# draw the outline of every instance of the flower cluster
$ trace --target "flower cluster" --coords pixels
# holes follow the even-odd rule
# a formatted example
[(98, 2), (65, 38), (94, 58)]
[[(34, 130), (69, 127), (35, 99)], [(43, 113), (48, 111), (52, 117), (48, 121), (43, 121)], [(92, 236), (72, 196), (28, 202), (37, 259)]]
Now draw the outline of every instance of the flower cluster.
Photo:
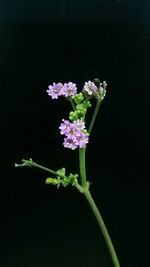
[(77, 147), (81, 148), (85, 148), (87, 143), (88, 143), (89, 139), (89, 135), (86, 130), (85, 127), (85, 123), (82, 119), (80, 120), (76, 120), (72, 122), (67, 121), (69, 120), (64, 120), (63, 118), (61, 125), (59, 127), (61, 135), (65, 135), (63, 146), (64, 144), (64, 147), (69, 148), (73, 150), (77, 148)]
[(97, 98), (101, 98), (99, 99), (103, 100), (106, 94), (106, 89), (107, 85), (105, 81), (103, 83), (99, 83), (101, 82), (97, 79), (93, 80), (96, 82), (90, 82), (92, 81), (85, 82), (83, 89), (83, 93), (84, 92), (88, 94), (88, 96), (93, 96), (93, 95)]
[(89, 96), (90, 94), (90, 96), (94, 94), (95, 93), (97, 93), (98, 89), (98, 87), (93, 83), (95, 82), (87, 81), (89, 82), (85, 82), (83, 89), (83, 91), (88, 93)]
[(90, 101), (92, 97), (96, 98), (96, 100), (100, 103), (104, 98), (106, 93), (106, 89), (107, 85), (105, 81), (102, 84), (98, 78), (97, 78), (92, 81), (85, 82), (84, 86), (83, 87), (82, 92), (77, 93), (77, 87), (75, 83), (71, 82), (66, 83), (62, 84), (61, 82), (57, 83), (53, 82), (53, 84), (48, 86), (47, 94), (53, 99), (58, 99), (59, 96), (63, 96), (69, 99), (72, 106), (73, 110), (70, 111), (69, 116), (69, 120), (62, 120), (62, 122), (59, 128), (60, 130), (61, 135), (65, 135), (63, 146), (64, 144), (64, 147), (69, 148), (73, 150), (77, 148), (77, 147), (81, 148), (85, 148), (87, 143), (89, 142), (89, 134), (85, 128), (85, 117), (88, 109), (92, 106)]
[(63, 83), (55, 83), (54, 81), (53, 85), (49, 85), (47, 91), (48, 95), (52, 97), (52, 99), (56, 99), (60, 96), (63, 96), (67, 97), (72, 96), (76, 94), (77, 90), (76, 84), (71, 82), (62, 84)]

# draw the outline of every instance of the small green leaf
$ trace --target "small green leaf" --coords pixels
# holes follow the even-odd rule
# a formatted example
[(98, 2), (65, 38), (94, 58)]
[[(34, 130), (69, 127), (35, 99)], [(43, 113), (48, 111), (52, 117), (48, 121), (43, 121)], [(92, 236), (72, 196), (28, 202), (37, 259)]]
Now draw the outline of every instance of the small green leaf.
[(59, 174), (57, 175), (61, 177), (65, 177), (65, 175), (66, 169), (64, 167), (60, 169), (55, 173)]

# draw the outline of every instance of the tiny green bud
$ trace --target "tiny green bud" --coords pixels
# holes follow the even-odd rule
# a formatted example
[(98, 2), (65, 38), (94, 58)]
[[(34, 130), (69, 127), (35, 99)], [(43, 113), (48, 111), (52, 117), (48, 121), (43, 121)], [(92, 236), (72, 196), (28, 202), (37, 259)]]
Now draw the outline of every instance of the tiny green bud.
[(53, 178), (46, 178), (45, 183), (48, 184), (57, 185), (59, 188), (60, 184), (60, 179), (58, 178), (59, 179)]
[(89, 100), (87, 101), (88, 100), (84, 101), (83, 106), (84, 104), (85, 108), (90, 108), (92, 106)]
[(81, 91), (80, 93), (76, 94), (73, 96), (72, 97), (73, 101), (77, 104), (80, 104), (84, 99), (84, 97)]
[(81, 108), (83, 109), (79, 109), (76, 111), (78, 115), (78, 118), (83, 118), (84, 117), (86, 113), (86, 109), (85, 109)]
[(69, 114), (69, 119), (73, 121), (78, 119), (78, 115), (76, 111), (71, 111)]
[(70, 173), (68, 177), (68, 178), (70, 182), (70, 184), (74, 185), (78, 182), (77, 177), (78, 179), (78, 174), (74, 174)]

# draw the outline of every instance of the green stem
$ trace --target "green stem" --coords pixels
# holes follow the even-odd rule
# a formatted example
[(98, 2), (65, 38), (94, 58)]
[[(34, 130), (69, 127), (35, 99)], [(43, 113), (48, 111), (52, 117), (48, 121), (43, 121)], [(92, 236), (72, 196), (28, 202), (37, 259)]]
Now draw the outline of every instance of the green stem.
[(120, 267), (120, 266), (117, 255), (116, 254), (114, 247), (109, 234), (102, 217), (93, 199), (89, 190), (88, 189), (84, 191), (84, 195), (88, 202), (93, 212), (99, 226), (103, 235), (105, 241), (111, 257), (113, 263), (115, 267)]
[(97, 115), (101, 104), (101, 100), (97, 100), (97, 101), (94, 112), (92, 117), (88, 131), (89, 135), (90, 134), (93, 128), (96, 118)]
[(85, 154), (86, 148), (80, 148), (79, 151), (79, 160), (80, 172), (81, 184), (84, 188), (86, 185), (86, 181), (87, 183), (86, 179), (86, 175), (85, 160)]
[(75, 111), (76, 108), (75, 107), (73, 100), (70, 98), (69, 100), (71, 104), (74, 111)]
[(101, 215), (93, 199), (89, 190), (89, 188), (86, 176), (86, 168), (85, 157), (85, 153), (86, 149), (79, 149), (79, 159), (80, 171), (81, 183), (83, 190), (81, 191), (84, 195), (88, 202), (93, 212), (97, 222), (103, 235), (105, 241), (111, 257), (114, 267), (120, 267), (120, 266), (115, 250), (109, 234), (106, 227)]
[(43, 170), (51, 173), (55, 175), (58, 175), (57, 172), (54, 171), (48, 168), (38, 164), (34, 162), (33, 161), (33, 165), (31, 166), (39, 168)]
[(17, 164), (16, 162), (15, 167), (26, 167), (24, 166), (31, 167), (36, 167), (45, 171), (53, 174), (57, 176), (58, 176), (57, 172), (54, 171), (48, 168), (38, 164), (32, 161), (32, 159), (28, 160), (23, 159), (22, 162), (24, 163), (20, 164)]

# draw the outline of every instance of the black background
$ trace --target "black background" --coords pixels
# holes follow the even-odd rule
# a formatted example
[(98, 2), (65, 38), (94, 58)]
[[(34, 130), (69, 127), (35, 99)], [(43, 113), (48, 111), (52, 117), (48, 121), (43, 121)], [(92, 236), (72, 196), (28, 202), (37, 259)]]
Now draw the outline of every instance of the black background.
[(148, 0), (142, 1), (128, 0), (56, 1), (41, 0), (21, 1), (0, 0), (0, 104), (1, 126), (0, 146), (1, 156), (0, 162), (1, 170), (0, 176), (1, 180), (0, 192), (1, 208), (0, 267), (24, 267), (95, 266), (112, 266), (108, 252), (101, 234), (90, 210), (84, 198), (72, 188), (56, 188), (45, 185), (45, 179), (48, 173), (35, 169), (14, 169), (14, 162), (20, 162), (22, 158), (32, 158), (37, 162), (55, 170), (66, 165), (68, 172), (78, 172), (78, 154), (63, 148), (62, 139), (59, 135), (58, 126), (63, 118), (67, 118), (70, 106), (63, 100), (51, 100), (46, 93), (48, 85), (54, 82), (65, 82), (74, 81), (81, 90), (85, 81), (91, 80), (97, 77), (108, 82), (107, 96), (102, 104), (87, 152), (87, 166), (88, 178), (92, 181), (91, 190), (97, 204), (100, 209), (114, 243), (122, 267), (141, 266), (147, 266), (149, 261), (148, 249), (149, 189), (148, 183), (149, 171), (149, 96), (150, 38), (150, 4)]

